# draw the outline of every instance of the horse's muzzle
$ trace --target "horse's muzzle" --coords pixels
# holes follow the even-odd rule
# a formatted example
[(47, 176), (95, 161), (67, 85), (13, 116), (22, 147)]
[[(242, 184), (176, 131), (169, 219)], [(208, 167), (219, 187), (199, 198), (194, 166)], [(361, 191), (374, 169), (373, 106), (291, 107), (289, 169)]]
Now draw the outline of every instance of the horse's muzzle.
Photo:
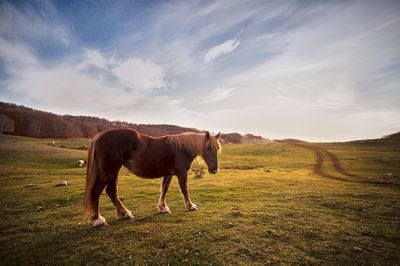
[(214, 174), (215, 174), (219, 172), (219, 168), (215, 168), (213, 169), (208, 169), (209, 173)]

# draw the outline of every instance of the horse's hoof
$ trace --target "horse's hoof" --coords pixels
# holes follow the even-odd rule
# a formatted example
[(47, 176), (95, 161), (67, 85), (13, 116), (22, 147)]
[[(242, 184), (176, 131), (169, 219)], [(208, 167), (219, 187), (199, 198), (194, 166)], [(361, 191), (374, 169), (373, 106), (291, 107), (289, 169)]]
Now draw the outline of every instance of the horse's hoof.
[(162, 208), (159, 208), (160, 213), (164, 213), (162, 214), (167, 213), (171, 213), (171, 212), (168, 206), (166, 206)]
[(120, 219), (126, 220), (129, 219), (133, 219), (134, 217), (131, 212), (132, 211), (126, 210), (124, 214), (118, 216), (120, 216)]
[(190, 210), (188, 211), (193, 211), (197, 210), (197, 208), (196, 204), (191, 203), (193, 204), (188, 208)]
[(96, 227), (104, 226), (108, 226), (108, 224), (105, 219), (105, 218), (99, 215), (97, 219), (94, 221), (93, 226)]

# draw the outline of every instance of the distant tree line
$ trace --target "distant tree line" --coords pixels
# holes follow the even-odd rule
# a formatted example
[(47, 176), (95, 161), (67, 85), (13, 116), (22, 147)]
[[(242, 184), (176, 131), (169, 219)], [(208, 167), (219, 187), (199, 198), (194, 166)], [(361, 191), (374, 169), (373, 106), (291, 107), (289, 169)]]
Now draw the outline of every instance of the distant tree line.
[[(199, 133), (203, 131), (197, 129), (164, 124), (157, 125), (151, 124), (138, 124), (121, 121), (112, 121), (102, 118), (87, 116), (57, 115), (53, 113), (41, 111), (12, 103), (8, 103), (0, 102), (0, 134), (6, 134), (23, 136), (41, 138), (68, 138), (77, 137), (90, 138), (102, 131), (117, 128), (133, 128), (141, 133), (157, 137), (167, 135), (177, 134), (185, 132), (192, 132)], [(243, 136), (237, 133), (229, 133), (227, 134), (222, 134), (222, 142), (227, 143), (259, 143), (257, 144), (273, 142), (271, 140), (249, 134)]]
[(41, 111), (11, 103), (0, 102), (0, 133), (14, 135), (42, 138), (64, 138), (79, 137), (90, 138), (102, 131), (115, 128), (132, 128), (142, 133), (154, 136), (161, 136), (171, 134), (178, 134), (184, 132), (201, 132), (200, 130), (172, 125), (157, 125), (137, 124), (120, 121), (110, 121), (102, 118), (85, 116), (58, 115), (48, 112)]

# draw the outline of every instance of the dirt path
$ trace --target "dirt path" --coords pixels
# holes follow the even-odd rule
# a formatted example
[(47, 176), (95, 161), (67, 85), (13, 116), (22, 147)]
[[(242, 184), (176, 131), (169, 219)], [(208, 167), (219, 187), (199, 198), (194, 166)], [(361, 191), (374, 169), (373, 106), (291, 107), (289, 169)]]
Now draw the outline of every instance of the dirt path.
[[(333, 153), (324, 149), (313, 146), (306, 145), (302, 144), (294, 143), (290, 145), (296, 146), (310, 150), (315, 153), (316, 161), (314, 165), (314, 174), (320, 175), (320, 176), (328, 178), (345, 182), (358, 183), (365, 183), (379, 185), (400, 187), (400, 184), (389, 183), (376, 181), (361, 180), (365, 178), (350, 173), (345, 170), (341, 165), (339, 158)], [(348, 179), (343, 177), (335, 176), (327, 173), (322, 170), (322, 167), (325, 161), (324, 153), (331, 162), (336, 172), (341, 175), (348, 177), (353, 179)], [(359, 180), (353, 180), (357, 178)]]
[(343, 169), (337, 156), (332, 153), (320, 148), (315, 147), (306, 145), (298, 144), (292, 144), (292, 145), (307, 149), (312, 151), (315, 153), (316, 161), (314, 165), (314, 174), (333, 179), (348, 182), (353, 182), (353, 181), (343, 178), (331, 175), (325, 172), (323, 172), (322, 168), (324, 161), (325, 163), (325, 158), (324, 153), (328, 155), (327, 156), (332, 163), (336, 172), (345, 176), (360, 178), (356, 176), (348, 173)]

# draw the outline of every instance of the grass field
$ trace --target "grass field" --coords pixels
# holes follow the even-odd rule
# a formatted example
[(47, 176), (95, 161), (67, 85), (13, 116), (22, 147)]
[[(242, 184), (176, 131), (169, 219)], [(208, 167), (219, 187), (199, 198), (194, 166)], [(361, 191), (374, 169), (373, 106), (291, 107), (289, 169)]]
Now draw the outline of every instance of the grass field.
[[(279, 143), (259, 145), (224, 145), (220, 158), (221, 170), (217, 175), (206, 174), (203, 178), (196, 178), (190, 172), (189, 189), (192, 201), (197, 205), (199, 211), (187, 212), (175, 178), (167, 195), (167, 201), (172, 213), (159, 215), (156, 208), (161, 180), (145, 180), (128, 173), (124, 168), (120, 171), (119, 192), (122, 200), (135, 216), (134, 220), (118, 220), (115, 215), (115, 208), (105, 193), (101, 196), (100, 205), (102, 214), (109, 223), (109, 227), (93, 228), (83, 218), (83, 198), (86, 169), (76, 167), (76, 160), (86, 158), (87, 139), (56, 140), (56, 147), (48, 145), (52, 140), (0, 135), (0, 246), (0, 260), (2, 265), (23, 264), (172, 264), (199, 264), (203, 265), (244, 264), (371, 264), (393, 265), (400, 264), (400, 139), (387, 139), (341, 143), (316, 143), (297, 146)], [(56, 187), (61, 181), (67, 181), (71, 185)], [(200, 167), (194, 162), (193, 168)]]

